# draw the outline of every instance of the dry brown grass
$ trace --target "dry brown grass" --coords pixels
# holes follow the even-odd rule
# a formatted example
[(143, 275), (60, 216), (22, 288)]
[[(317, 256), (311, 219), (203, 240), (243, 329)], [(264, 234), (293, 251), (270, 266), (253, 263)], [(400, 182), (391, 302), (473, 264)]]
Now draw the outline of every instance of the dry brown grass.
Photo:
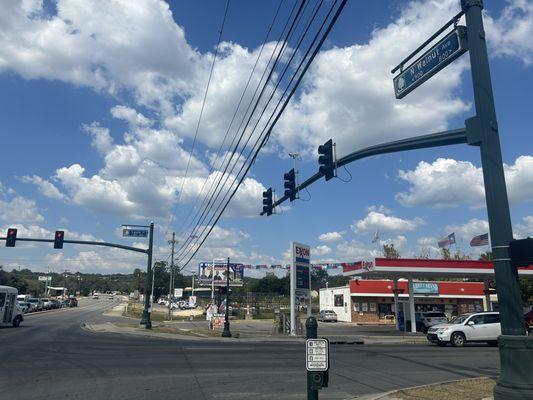
[(496, 378), (482, 378), (470, 379), (456, 382), (433, 385), (419, 388), (402, 390), (394, 394), (394, 398), (405, 400), (479, 400), (492, 396), (494, 386), (496, 383)]

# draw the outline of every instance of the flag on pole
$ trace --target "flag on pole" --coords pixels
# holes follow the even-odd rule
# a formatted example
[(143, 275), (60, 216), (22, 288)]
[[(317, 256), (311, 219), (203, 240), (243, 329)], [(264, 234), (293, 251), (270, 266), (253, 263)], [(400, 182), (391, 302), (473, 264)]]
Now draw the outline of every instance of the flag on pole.
[(489, 244), (488, 232), (484, 234), (480, 235), (474, 237), (470, 242), (470, 246), (474, 247), (477, 246), (485, 246)]
[(444, 238), (439, 241), (438, 242), (438, 247), (441, 248), (449, 247), (451, 244), (455, 244), (456, 242), (455, 237), (455, 233), (453, 232)]
[(379, 230), (376, 230), (376, 231), (372, 240), (372, 243), (376, 243), (379, 239)]

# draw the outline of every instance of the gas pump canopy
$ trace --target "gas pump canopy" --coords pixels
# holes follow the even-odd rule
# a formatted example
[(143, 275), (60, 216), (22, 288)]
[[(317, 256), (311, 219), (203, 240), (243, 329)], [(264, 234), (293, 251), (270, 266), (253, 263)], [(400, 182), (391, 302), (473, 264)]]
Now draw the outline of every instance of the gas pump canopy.
[[(428, 259), (409, 259), (405, 258), (397, 259), (376, 258), (371, 261), (362, 261), (351, 264), (343, 264), (343, 276), (356, 276), (378, 278), (399, 278), (403, 277), (436, 279), (453, 277), (458, 278), (475, 277), (484, 278), (489, 277), (494, 275), (494, 266), (492, 261), (456, 260)], [(533, 276), (533, 265), (526, 267), (518, 267), (518, 273), (522, 276)]]

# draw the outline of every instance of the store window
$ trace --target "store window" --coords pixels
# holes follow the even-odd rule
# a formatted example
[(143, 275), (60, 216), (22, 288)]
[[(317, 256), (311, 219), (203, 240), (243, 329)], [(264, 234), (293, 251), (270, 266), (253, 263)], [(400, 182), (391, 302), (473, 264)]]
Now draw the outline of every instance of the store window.
[(376, 303), (370, 303), (370, 311), (372, 312), (376, 312)]
[(363, 302), (362, 304), (361, 302), (361, 311), (366, 312), (368, 311), (368, 304), (367, 302)]
[(356, 301), (353, 305), (354, 312), (359, 312), (360, 310), (360, 304), (357, 302)]

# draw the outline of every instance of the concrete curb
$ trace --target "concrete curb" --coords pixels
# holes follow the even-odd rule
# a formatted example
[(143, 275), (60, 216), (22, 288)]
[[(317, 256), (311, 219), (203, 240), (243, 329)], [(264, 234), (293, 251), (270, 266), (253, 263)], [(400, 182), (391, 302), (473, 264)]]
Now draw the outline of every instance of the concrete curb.
[[(399, 400), (393, 395), (403, 390), (409, 390), (416, 389), (425, 388), (438, 385), (455, 383), (474, 380), (482, 378), (495, 378), (492, 376), (485, 375), (474, 378), (451, 380), (416, 386), (398, 389), (378, 394), (354, 397), (344, 400)], [(483, 399), (486, 400), (490, 400), (493, 398)]]

